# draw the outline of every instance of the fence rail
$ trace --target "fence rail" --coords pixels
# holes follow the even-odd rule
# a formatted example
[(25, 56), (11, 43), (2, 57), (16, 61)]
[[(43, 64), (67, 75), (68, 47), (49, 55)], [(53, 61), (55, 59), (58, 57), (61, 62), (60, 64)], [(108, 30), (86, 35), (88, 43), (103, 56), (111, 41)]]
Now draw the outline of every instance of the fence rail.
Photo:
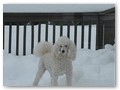
[[(87, 38), (88, 42), (88, 49), (91, 49), (92, 43), (91, 45), (93, 24), (94, 25), (96, 26), (95, 31), (96, 29), (95, 49), (98, 49), (103, 48), (104, 45), (108, 43), (112, 44), (114, 43), (115, 33), (115, 8), (113, 8), (102, 12), (84, 13), (3, 13), (3, 49), (5, 49), (5, 44), (6, 46), (5, 39), (6, 41), (5, 36), (5, 26), (9, 26), (9, 30), (8, 49), (8, 53), (12, 53), (11, 52), (12, 45), (11, 47), (12, 42), (16, 42), (16, 55), (19, 55), (20, 48), (19, 50), (20, 44), (20, 33), (21, 31), (20, 26), (23, 26), (23, 55), (26, 55), (26, 51), (27, 37), (26, 35), (28, 34), (27, 26), (31, 26), (31, 49), (31, 54), (33, 53), (33, 49), (35, 45), (35, 38), (37, 35), (37, 43), (41, 41), (43, 29), (43, 23), (45, 26), (44, 30), (45, 32), (44, 40), (49, 42), (49, 38), (53, 37), (52, 38), (52, 43), (55, 43), (56, 39), (56, 35), (58, 31), (55, 27), (59, 26), (59, 37), (63, 35), (65, 31), (67, 37), (71, 38), (71, 28), (74, 28), (73, 39), (76, 45), (80, 45), (82, 49), (83, 48), (85, 47), (85, 37), (86, 33), (85, 28), (89, 29), (88, 30), (87, 32), (88, 34)], [(16, 38), (16, 41), (12, 41), (12, 37), (13, 33), (12, 26), (15, 25), (16, 27), (16, 36), (13, 38)], [(79, 33), (78, 26), (81, 27), (81, 33)], [(37, 29), (37, 34), (35, 33), (36, 31), (35, 27), (36, 25), (38, 26)], [(52, 27), (51, 31), (49, 30), (50, 24)], [(78, 41), (81, 37), (81, 43), (78, 43)], [(52, 32), (53, 35), (51, 37), (49, 32)], [(66, 27), (66, 32), (64, 29), (63, 27)], [(111, 36), (109, 36), (109, 31), (110, 33)], [(110, 25), (112, 25), (111, 27), (110, 29)], [(86, 26), (87, 24), (87, 28)], [(72, 26), (74, 27), (71, 27)]]

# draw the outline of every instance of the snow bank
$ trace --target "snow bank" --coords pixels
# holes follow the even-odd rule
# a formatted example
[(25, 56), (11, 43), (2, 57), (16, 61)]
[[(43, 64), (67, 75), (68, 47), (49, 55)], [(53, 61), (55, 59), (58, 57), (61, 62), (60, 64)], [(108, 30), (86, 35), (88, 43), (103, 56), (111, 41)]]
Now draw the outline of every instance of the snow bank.
[[(105, 48), (105, 49), (96, 50), (96, 51), (85, 49), (78, 49), (77, 51), (77, 55), (76, 59), (73, 63), (73, 86), (114, 86), (115, 84), (115, 47), (110, 45), (106, 45)], [(5, 86), (32, 86), (33, 81), (36, 73), (39, 59), (32, 55), (24, 56), (15, 56), (11, 54), (7, 54), (4, 50), (4, 57), (3, 55), (4, 61), (3, 60), (4, 64), (4, 82), (3, 82)], [(50, 76), (48, 72), (46, 71), (39, 83), (39, 86), (50, 86)], [(64, 75), (59, 78), (59, 85), (62, 86), (66, 86), (65, 75)]]

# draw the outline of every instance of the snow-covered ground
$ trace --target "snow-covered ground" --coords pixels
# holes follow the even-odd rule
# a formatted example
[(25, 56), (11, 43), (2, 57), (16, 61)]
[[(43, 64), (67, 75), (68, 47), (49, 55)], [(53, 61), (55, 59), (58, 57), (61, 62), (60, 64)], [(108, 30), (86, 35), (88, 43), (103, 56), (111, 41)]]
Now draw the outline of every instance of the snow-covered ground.
[[(82, 49), (78, 49), (77, 52), (77, 56), (75, 61), (73, 61), (73, 86), (115, 86), (115, 47), (111, 45), (107, 45), (106, 44), (105, 49), (96, 50)], [(16, 56), (12, 54), (8, 54), (5, 50), (4, 53), (3, 51), (4, 55), (3, 57), (5, 59), (3, 60), (4, 64), (4, 68), (3, 66), (4, 72), (4, 86), (32, 86), (33, 81), (36, 73), (39, 59), (32, 55), (22, 56)], [(48, 72), (46, 71), (39, 83), (39, 86), (50, 86), (50, 76)], [(64, 75), (59, 78), (59, 86), (66, 86), (65, 75)]]

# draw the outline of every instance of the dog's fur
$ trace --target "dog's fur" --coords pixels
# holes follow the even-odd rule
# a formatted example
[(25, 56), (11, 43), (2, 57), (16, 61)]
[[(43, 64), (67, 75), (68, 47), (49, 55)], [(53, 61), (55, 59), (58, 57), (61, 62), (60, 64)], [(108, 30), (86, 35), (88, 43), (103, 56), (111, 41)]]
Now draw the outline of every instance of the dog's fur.
[(34, 86), (37, 86), (39, 81), (43, 74), (45, 70), (48, 70), (51, 76), (51, 82), (52, 86), (57, 86), (58, 84), (58, 82), (57, 81), (59, 76), (63, 74), (66, 74), (67, 85), (70, 86), (72, 85), (72, 60), (74, 60), (76, 56), (76, 48), (74, 43), (69, 39), (65, 36), (61, 36), (63, 37), (60, 37), (56, 43), (52, 46), (49, 42), (40, 42), (34, 49), (34, 55), (40, 57), (41, 57), (37, 73), (33, 83)]

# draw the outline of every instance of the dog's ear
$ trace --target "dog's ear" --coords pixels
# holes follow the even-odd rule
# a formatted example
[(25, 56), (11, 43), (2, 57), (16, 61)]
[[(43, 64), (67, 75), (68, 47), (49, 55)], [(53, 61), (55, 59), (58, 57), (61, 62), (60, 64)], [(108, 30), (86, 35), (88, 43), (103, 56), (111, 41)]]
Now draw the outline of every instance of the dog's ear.
[(76, 56), (76, 47), (73, 41), (70, 40), (69, 48), (68, 53), (68, 59), (72, 61), (75, 60)]

